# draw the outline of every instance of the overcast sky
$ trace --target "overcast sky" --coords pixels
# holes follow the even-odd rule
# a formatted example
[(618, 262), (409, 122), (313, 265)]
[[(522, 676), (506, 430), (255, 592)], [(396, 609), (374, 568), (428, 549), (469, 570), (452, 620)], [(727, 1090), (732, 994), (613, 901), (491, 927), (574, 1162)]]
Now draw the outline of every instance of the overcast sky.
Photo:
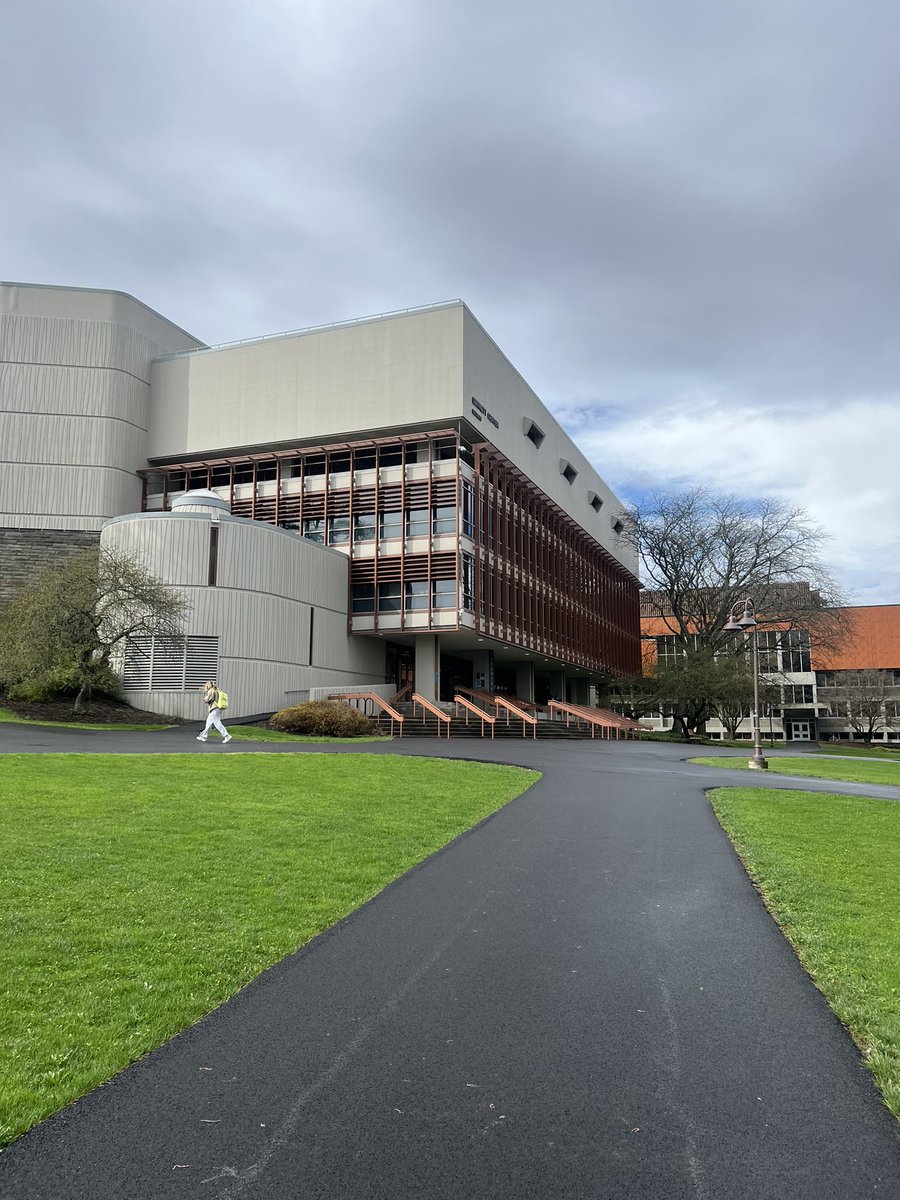
[(593, 0), (589, 2), (370, 0), (163, 0), (141, 5), (114, 0), (6, 5), (0, 51), (0, 274), (8, 279), (127, 290), (210, 344), (461, 297), (622, 497), (701, 483), (749, 497), (778, 493), (803, 506), (833, 535), (827, 557), (857, 603), (900, 602), (900, 146), (900, 8), (871, 0)]

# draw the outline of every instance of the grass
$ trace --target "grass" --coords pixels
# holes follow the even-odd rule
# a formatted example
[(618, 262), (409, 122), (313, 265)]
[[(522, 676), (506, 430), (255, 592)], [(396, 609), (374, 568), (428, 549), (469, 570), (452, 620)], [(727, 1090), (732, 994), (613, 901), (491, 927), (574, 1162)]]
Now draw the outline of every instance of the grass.
[(846, 745), (838, 744), (820, 744), (820, 753), (827, 755), (833, 755), (855, 757), (862, 757), (900, 762), (900, 748), (894, 750), (881, 746), (864, 747), (853, 745)]
[(894, 1115), (900, 1118), (900, 804), (887, 800), (796, 791), (726, 788), (711, 792), (714, 810), (760, 890), (768, 906), (831, 1007), (852, 1034)]
[(20, 716), (10, 709), (0, 707), (0, 723), (21, 724), (36, 726), (48, 726), (60, 728), (72, 728), (90, 730), (155, 731), (173, 727), (170, 723), (150, 724), (104, 723), (69, 722), (42, 720), (36, 720)]
[[(860, 760), (854, 761), (822, 760), (817, 756), (800, 756), (796, 757), (775, 757), (769, 759), (769, 773), (801, 777), (900, 786), (900, 763), (889, 763)], [(728, 769), (749, 770), (747, 757), (701, 757), (690, 759), (694, 763)]]
[(389, 882), (530, 786), (539, 774), (511, 767), (378, 755), (262, 755), (217, 756), (9, 755), (0, 758), (0, 1137), (2, 1145), (206, 1014), (261, 972), (381, 891)]

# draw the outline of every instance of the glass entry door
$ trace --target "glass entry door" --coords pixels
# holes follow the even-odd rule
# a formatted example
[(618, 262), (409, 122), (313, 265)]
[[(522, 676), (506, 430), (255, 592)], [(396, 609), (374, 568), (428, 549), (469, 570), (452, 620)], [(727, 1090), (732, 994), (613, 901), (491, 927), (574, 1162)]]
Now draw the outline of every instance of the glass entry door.
[(791, 722), (791, 740), (807, 741), (811, 740), (811, 725), (809, 721), (801, 721), (795, 720)]

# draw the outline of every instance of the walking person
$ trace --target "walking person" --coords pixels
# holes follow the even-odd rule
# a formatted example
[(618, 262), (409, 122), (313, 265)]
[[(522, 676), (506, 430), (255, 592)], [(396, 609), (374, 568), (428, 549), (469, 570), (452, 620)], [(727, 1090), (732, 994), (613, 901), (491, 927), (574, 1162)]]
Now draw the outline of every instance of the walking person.
[(208, 707), (208, 714), (205, 726), (202, 732), (196, 740), (203, 742), (207, 742), (210, 728), (214, 726), (221, 734), (223, 744), (228, 743), (232, 738), (221, 720), (221, 713), (228, 705), (227, 695), (219, 689), (214, 681), (207, 681), (201, 690), (203, 699)]

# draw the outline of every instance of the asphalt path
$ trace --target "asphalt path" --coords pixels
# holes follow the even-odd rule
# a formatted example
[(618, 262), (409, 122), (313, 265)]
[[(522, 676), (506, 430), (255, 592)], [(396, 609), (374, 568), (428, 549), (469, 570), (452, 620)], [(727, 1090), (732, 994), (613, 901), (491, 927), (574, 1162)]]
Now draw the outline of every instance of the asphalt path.
[[(204, 1020), (25, 1136), (0, 1156), (2, 1200), (142, 1200), (173, 1197), (328, 1200), (635, 1198), (782, 1198), (818, 1200), (900, 1196), (900, 1127), (888, 1112), (853, 1045), (770, 918), (708, 806), (706, 787), (741, 784), (900, 798), (900, 789), (719, 771), (683, 762), (686, 747), (655, 743), (408, 741), (347, 749), (506, 761), (543, 770), (541, 782), (302, 950), (277, 965)], [(253, 753), (249, 743), (198, 745), (189, 730), (110, 734), (0, 726), (0, 752)], [(259, 744), (259, 752), (298, 753), (293, 745)]]

